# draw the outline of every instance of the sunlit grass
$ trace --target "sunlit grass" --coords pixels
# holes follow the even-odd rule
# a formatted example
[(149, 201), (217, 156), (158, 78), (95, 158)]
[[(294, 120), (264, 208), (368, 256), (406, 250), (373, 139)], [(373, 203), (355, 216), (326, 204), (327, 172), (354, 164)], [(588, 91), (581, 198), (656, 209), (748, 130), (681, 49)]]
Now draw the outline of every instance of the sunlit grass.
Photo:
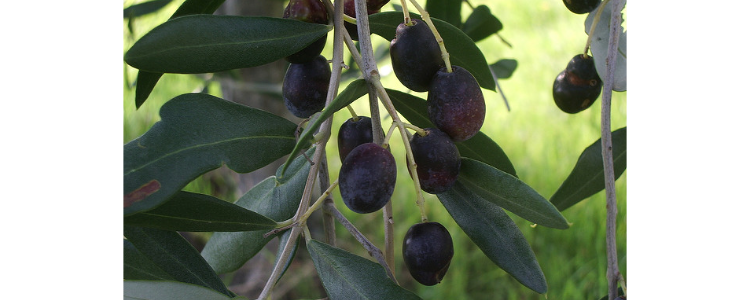
[[(565, 114), (556, 107), (551, 96), (552, 81), (572, 57), (583, 50), (586, 38), (583, 27), (585, 16), (570, 13), (559, 0), (519, 1), (474, 1), (472, 5), (486, 4), (505, 26), (500, 35), (512, 44), (511, 49), (493, 35), (477, 44), (490, 64), (502, 58), (518, 59), (519, 66), (511, 78), (499, 81), (512, 109), (509, 113), (498, 92), (484, 91), (488, 114), (482, 130), (502, 147), (513, 163), (520, 178), (547, 199), (553, 194), (570, 172), (582, 150), (600, 137), (600, 98), (591, 109), (574, 115)], [(546, 299), (525, 287), (491, 262), (471, 241), (450, 217), (434, 195), (425, 194), (428, 218), (443, 224), (452, 234), (456, 251), (449, 271), (442, 283), (429, 288), (413, 282), (401, 261), (401, 241), (407, 229), (419, 221), (420, 215), (416, 206), (413, 185), (403, 162), (406, 158), (400, 136), (395, 135), (390, 141), (392, 153), (400, 165), (397, 185), (393, 198), (396, 244), (397, 276), (400, 284), (427, 299)], [(598, 299), (606, 293), (605, 206), (604, 192), (600, 193), (562, 212), (572, 225), (570, 229), (560, 230), (539, 226), (532, 228), (529, 222), (509, 213), (524, 234), (535, 253), (549, 285), (548, 299)], [(172, 97), (202, 88), (204, 82), (193, 75), (167, 75), (163, 77), (147, 102), (136, 111), (133, 102), (133, 90), (124, 89), (124, 143), (139, 136), (158, 120), (158, 108)], [(367, 236), (378, 246), (383, 245), (382, 214), (358, 215), (345, 208), (336, 190), (334, 194), (337, 207)], [(616, 183), (618, 202), (618, 251), (621, 271), (626, 275), (626, 202), (627, 170)], [(338, 177), (336, 170), (340, 167), (335, 138), (339, 127), (351, 115), (345, 110), (335, 115), (332, 136), (327, 148), (332, 180)], [(626, 93), (614, 93), (612, 123), (613, 130), (626, 126)], [(337, 230), (340, 247), (366, 257), (367, 253), (339, 226)], [(176, 7), (174, 2), (168, 9), (150, 18), (153, 25), (164, 22)], [(383, 73), (383, 84), (390, 88), (403, 89), (393, 74)], [(360, 100), (352, 105), (359, 114), (368, 114), (367, 100)], [(145, 21), (136, 25), (137, 34), (142, 35), (151, 26)], [(194, 182), (189, 189), (207, 191), (206, 183)], [(375, 46), (388, 44), (386, 40), (373, 35)], [(208, 91), (220, 97), (219, 88), (214, 82)], [(135, 77), (135, 71), (127, 67), (127, 75), (131, 82)], [(389, 61), (385, 60), (380, 70), (387, 70)], [(463, 6), (464, 17), (468, 16), (468, 6)], [(426, 99), (426, 92), (413, 94)], [(388, 119), (382, 123), (387, 127), (392, 122)], [(133, 43), (125, 39), (126, 49)], [(330, 46), (324, 54), (330, 58)]]

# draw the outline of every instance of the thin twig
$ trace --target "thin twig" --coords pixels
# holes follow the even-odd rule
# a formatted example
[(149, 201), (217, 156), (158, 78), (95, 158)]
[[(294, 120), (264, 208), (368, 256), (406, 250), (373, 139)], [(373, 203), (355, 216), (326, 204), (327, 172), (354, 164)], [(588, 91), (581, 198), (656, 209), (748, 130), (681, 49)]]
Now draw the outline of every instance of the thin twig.
[(602, 152), (605, 180), (605, 185), (607, 205), (606, 235), (607, 265), (608, 299), (614, 300), (618, 293), (618, 281), (622, 276), (619, 270), (617, 255), (616, 232), (617, 200), (615, 190), (615, 181), (612, 150), (611, 126), (610, 122), (612, 89), (614, 84), (614, 78), (617, 61), (617, 52), (621, 25), (621, 10), (623, 9), (621, 0), (613, 0), (610, 23), (610, 31), (606, 63), (606, 76), (604, 82), (602, 98), (601, 123), (602, 143)]
[[(393, 105), (385, 89), (379, 80), (373, 82), (376, 86), (381, 102), (393, 119), (399, 130), (404, 145), (407, 158), (407, 166), (412, 174), (417, 174), (416, 165), (409, 141), (409, 132), (406, 130), (405, 123), (401, 121), (397, 111)], [(420, 210), (422, 223), (427, 221), (426, 211), (424, 207), (425, 200), (422, 194), (421, 187), (419, 180), (415, 179), (413, 181), (417, 199), (416, 203)]]
[[(384, 238), (385, 260), (390, 271), (395, 272), (395, 261), (394, 238), (393, 234), (394, 230), (394, 225), (392, 219), (392, 202), (390, 198), (383, 209), (384, 227)], [(368, 90), (372, 128), (373, 143), (383, 146), (385, 137), (382, 129), (382, 125), (380, 119), (379, 104), (377, 95), (377, 91), (373, 84), (368, 84)]]
[(392, 201), (389, 200), (383, 209), (384, 230), (385, 248), (386, 251), (385, 256), (389, 271), (395, 272), (395, 247), (394, 226), (392, 205)]
[[(357, 27), (360, 45), (362, 61), (360, 68), (366, 81), (368, 82), (369, 99), (373, 133), (373, 142), (381, 146), (385, 138), (380, 121), (379, 107), (378, 102), (378, 94), (376, 86), (380, 84), (380, 78), (370, 38), (370, 34), (368, 14), (365, 0), (355, 0), (355, 10), (358, 23)], [(391, 201), (390, 198), (383, 210), (384, 217), (385, 247), (386, 258), (384, 267), (388, 270), (389, 273), (393, 273), (395, 265), (393, 226), (392, 217)], [(395, 281), (396, 277), (391, 277)]]
[[(324, 212), (323, 215), (323, 226), (325, 234), (325, 241), (326, 243), (335, 247), (336, 243), (335, 228), (335, 221), (332, 215)], [(320, 189), (322, 194), (325, 194), (324, 187), (329, 186), (330, 182), (327, 159), (325, 153), (320, 165), (319, 176)], [(327, 203), (333, 204), (333, 199), (329, 192), (324, 200), (324, 204)]]
[(338, 211), (334, 205), (330, 204), (323, 204), (323, 210), (329, 213), (344, 226), (367, 251), (374, 258), (384, 267), (389, 278), (397, 284), (398, 283), (392, 271), (388, 266), (380, 249), (373, 244), (339, 211)]
[[(334, 42), (332, 64), (332, 74), (330, 79), (326, 101), (326, 106), (328, 106), (336, 96), (341, 76), (343, 61), (343, 36), (341, 32), (344, 31), (342, 15), (343, 15), (343, 6), (342, 1), (337, 1), (332, 14), (330, 10), (328, 15), (333, 15), (334, 23)], [(281, 254), (277, 264), (275, 265), (271, 275), (258, 298), (264, 300), (268, 298), (283, 269), (283, 262), (287, 260), (292, 250), (292, 243), (287, 243)], [(320, 163), (316, 163), (310, 168), (300, 204), (295, 215), (295, 220), (298, 220), (309, 208), (309, 204), (314, 184), (317, 176)], [(317, 143), (315, 153), (313, 157), (313, 162), (320, 162), (325, 152), (326, 145), (329, 140), (332, 122), (332, 117), (329, 117), (320, 127), (319, 132), (324, 134), (323, 138), (316, 142)], [(290, 235), (290, 240), (295, 240), (303, 229), (299, 226), (294, 226)]]

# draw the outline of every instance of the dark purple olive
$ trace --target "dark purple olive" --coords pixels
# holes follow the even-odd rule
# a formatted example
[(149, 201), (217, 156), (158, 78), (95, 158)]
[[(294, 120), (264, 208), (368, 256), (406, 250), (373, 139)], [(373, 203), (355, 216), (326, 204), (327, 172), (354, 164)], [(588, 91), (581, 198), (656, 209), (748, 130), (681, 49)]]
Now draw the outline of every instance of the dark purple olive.
[(420, 283), (427, 286), (431, 286), (441, 282), (447, 271), (454, 253), (453, 242), (450, 234), (444, 226), (436, 222), (427, 222), (413, 225), (407, 232), (404, 238), (402, 250), (403, 258), (408, 270), (413, 278)]
[(350, 152), (356, 147), (365, 143), (373, 143), (372, 126), (372, 121), (369, 117), (363, 116), (359, 116), (357, 122), (352, 118), (345, 121), (341, 126), (338, 133), (338, 148), (341, 161), (343, 162), (348, 154)]
[(410, 141), (410, 145), (417, 168), (417, 172), (420, 185), (423, 191), (433, 194), (441, 193), (449, 190), (457, 180), (461, 164), (461, 158), (457, 147), (447, 134), (435, 128), (425, 128), (426, 135), (422, 136), (415, 134)]
[(413, 24), (408, 26), (404, 23), (399, 24), (396, 30), (396, 34), (390, 45), (390, 54), (394, 73), (401, 83), (406, 87), (414, 91), (421, 92), (428, 91), (431, 81), (440, 68), (445, 65), (441, 55), (441, 51), (434, 35), (427, 25), (423, 21), (414, 19)]
[(345, 158), (340, 169), (339, 178), (339, 189), (343, 200), (346, 206), (353, 211), (361, 214), (374, 212), (382, 208), (390, 199), (393, 193), (396, 181), (397, 171), (394, 157), (388, 150), (374, 143), (365, 143), (354, 148)]
[(588, 13), (594, 10), (599, 4), (602, 0), (563, 0), (563, 2), (568, 9), (572, 12), (576, 14), (581, 14)]
[(484, 99), (479, 85), (471, 73), (459, 66), (452, 66), (453, 72), (448, 73), (445, 67), (441, 68), (433, 77), (428, 94), (427, 100), (429, 119), (435, 124), (437, 128), (449, 135), (454, 142), (466, 141), (480, 131), (484, 121), (486, 110)]
[(290, 64), (283, 81), (282, 86), (282, 94), (285, 105), (291, 113), (300, 118), (307, 118), (324, 108), (331, 74), (331, 69), (326, 59), (323, 56), (319, 55), (310, 62), (298, 64)]
[[(283, 12), (283, 18), (293, 19), (311, 23), (328, 24), (329, 19), (324, 4), (319, 0), (291, 0)], [(301, 50), (284, 58), (291, 63), (302, 63), (311, 61), (321, 53), (325, 46), (327, 39), (327, 34), (317, 40)]]
[(574, 56), (565, 68), (555, 79), (553, 85), (553, 98), (557, 106), (563, 111), (570, 114), (574, 114), (585, 110), (591, 106), (599, 96), (602, 90), (602, 82), (596, 70), (593, 57), (581, 55)]

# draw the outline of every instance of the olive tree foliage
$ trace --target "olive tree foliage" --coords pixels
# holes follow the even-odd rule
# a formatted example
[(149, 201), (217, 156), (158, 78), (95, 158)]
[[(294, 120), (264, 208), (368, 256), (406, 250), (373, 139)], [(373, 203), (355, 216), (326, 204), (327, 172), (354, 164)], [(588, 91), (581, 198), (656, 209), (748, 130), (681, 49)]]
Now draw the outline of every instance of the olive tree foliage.
[[(191, 74), (215, 73), (271, 64), (299, 51), (328, 34), (333, 34), (332, 74), (324, 108), (298, 124), (276, 114), (234, 103), (205, 93), (187, 93), (175, 96), (160, 108), (160, 120), (140, 137), (124, 144), (124, 283), (126, 299), (229, 299), (242, 298), (229, 290), (218, 275), (235, 271), (254, 256), (272, 239), (279, 239), (279, 254), (259, 299), (266, 299), (290, 264), (300, 243), (304, 243), (330, 299), (420, 299), (417, 295), (400, 286), (393, 273), (394, 243), (390, 202), (383, 208), (386, 245), (380, 250), (360, 232), (341, 213), (330, 197), (338, 182), (330, 182), (327, 160), (324, 154), (335, 113), (348, 113), (346, 108), (354, 101), (370, 101), (374, 132), (389, 133), (374, 138), (377, 143), (408, 142), (409, 131), (434, 127), (424, 98), (382, 86), (368, 33), (391, 41), (398, 26), (408, 18), (431, 21), (431, 29), (439, 33), (443, 53), (449, 53), (450, 63), (471, 72), (480, 88), (499, 93), (498, 79), (510, 77), (518, 64), (510, 58), (488, 63), (476, 42), (497, 36), (503, 25), (486, 6), (458, 0), (426, 0), (424, 8), (414, 2), (401, 1), (366, 17), (364, 0), (355, 0), (356, 16), (343, 18), (344, 1), (323, 1), (330, 17), (327, 25), (276, 17), (213, 15), (224, 0), (185, 0), (169, 19), (140, 38), (124, 55), (124, 62), (138, 70), (135, 99), (125, 99), (140, 108), (164, 73)], [(541, 226), (564, 230), (570, 226), (561, 211), (601, 191), (624, 172), (626, 165), (626, 127), (610, 132), (584, 149), (569, 176), (549, 200), (521, 180), (500, 145), (481, 131), (469, 139), (455, 144), (460, 153), (461, 168), (454, 186), (436, 196), (461, 229), (490, 260), (531, 291), (547, 294), (547, 281), (528, 242), (506, 211)], [(612, 90), (625, 91), (625, 35), (612, 11), (621, 11), (625, 1), (611, 1), (590, 12), (585, 25), (592, 29), (591, 52), (604, 85), (602, 105), (607, 105)], [(201, 175), (224, 166), (238, 173), (250, 173), (286, 156), (286, 163), (231, 204), (212, 196), (184, 191), (184, 187)], [(334, 227), (337, 221), (364, 246), (373, 259), (362, 257), (336, 246)], [(155, 0), (125, 7), (125, 18), (133, 18), (160, 9), (172, 0)], [(305, 221), (315, 209), (324, 211), (325, 237), (312, 237)], [(180, 231), (213, 232), (205, 248), (199, 252), (180, 235)], [(359, 34), (359, 46), (353, 43), (343, 24), (356, 21)], [(384, 106), (394, 126), (383, 126), (377, 109)], [(344, 71), (342, 59), (345, 50), (354, 58), (349, 70)], [(420, 207), (421, 191), (417, 180), (413, 180)], [(462, 20), (461, 9), (472, 9), (468, 17)], [(410, 157), (408, 167), (414, 175), (416, 166)], [(615, 43), (613, 60), (611, 36), (619, 36)], [(616, 66), (605, 63), (617, 60)]]

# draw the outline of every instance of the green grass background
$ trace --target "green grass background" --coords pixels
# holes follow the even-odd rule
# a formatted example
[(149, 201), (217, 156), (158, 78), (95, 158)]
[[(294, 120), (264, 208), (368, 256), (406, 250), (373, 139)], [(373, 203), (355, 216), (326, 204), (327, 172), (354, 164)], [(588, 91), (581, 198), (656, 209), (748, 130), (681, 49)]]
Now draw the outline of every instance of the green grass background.
[[(581, 151), (600, 137), (600, 98), (591, 109), (575, 115), (564, 114), (554, 104), (551, 94), (552, 81), (572, 57), (582, 51), (586, 40), (583, 23), (586, 16), (570, 13), (559, 0), (511, 1), (486, 1), (472, 0), (474, 7), (485, 3), (504, 24), (499, 34), (513, 45), (512, 49), (493, 36), (477, 43), (490, 64), (500, 59), (517, 59), (518, 68), (510, 79), (500, 80), (500, 85), (508, 99), (511, 110), (507, 110), (499, 94), (484, 90), (488, 113), (482, 130), (502, 147), (513, 163), (520, 178), (546, 198), (550, 198), (572, 169)], [(428, 217), (445, 225), (454, 238), (455, 254), (444, 282), (428, 288), (415, 283), (401, 262), (401, 241), (407, 229), (419, 220), (419, 211), (415, 204), (415, 193), (405, 165), (400, 165), (398, 181), (393, 197), (396, 244), (397, 277), (401, 284), (426, 299), (597, 299), (606, 294), (605, 200), (603, 191), (564, 211), (563, 215), (573, 224), (567, 231), (536, 226), (510, 213), (524, 234), (535, 253), (549, 286), (547, 295), (540, 295), (523, 286), (485, 257), (450, 217), (434, 195), (425, 194)], [(142, 134), (159, 119), (157, 110), (169, 99), (183, 93), (200, 91), (205, 82), (196, 76), (167, 74), (160, 80), (151, 96), (140, 109), (135, 110), (133, 83), (137, 71), (123, 64), (124, 88), (123, 104), (124, 124), (123, 141), (127, 142)], [(621, 272), (627, 278), (626, 204), (627, 170), (616, 182), (618, 202), (617, 235), (618, 252)], [(360, 215), (347, 211), (336, 191), (334, 195), (337, 205), (348, 218), (377, 245), (382, 245), (382, 214)], [(135, 39), (168, 18), (181, 1), (176, 1), (162, 11), (139, 19), (134, 23)], [(626, 93), (614, 93), (612, 111), (612, 130), (627, 126)], [(369, 257), (342, 227), (338, 226), (339, 246), (360, 255)], [(387, 58), (379, 63), (384, 85), (390, 88), (404, 89), (391, 72)], [(336, 178), (340, 163), (334, 138), (328, 145), (332, 180)], [(303, 281), (299, 286), (299, 295), (309, 293), (309, 298), (324, 297), (318, 289)], [(405, 157), (400, 137), (395, 136), (390, 141), (395, 158)], [(337, 135), (337, 127), (349, 117), (348, 111), (335, 114), (333, 136)], [(207, 192), (208, 183), (197, 180), (185, 189)], [(366, 97), (352, 104), (356, 111), (365, 114), (367, 109)], [(124, 52), (134, 43), (124, 22)], [(209, 93), (221, 97), (218, 83), (209, 83)], [(388, 41), (373, 35), (374, 46), (386, 47)], [(462, 11), (465, 20), (471, 10), (465, 4)], [(323, 54), (330, 59), (330, 43)], [(425, 99), (427, 93), (414, 93)]]

